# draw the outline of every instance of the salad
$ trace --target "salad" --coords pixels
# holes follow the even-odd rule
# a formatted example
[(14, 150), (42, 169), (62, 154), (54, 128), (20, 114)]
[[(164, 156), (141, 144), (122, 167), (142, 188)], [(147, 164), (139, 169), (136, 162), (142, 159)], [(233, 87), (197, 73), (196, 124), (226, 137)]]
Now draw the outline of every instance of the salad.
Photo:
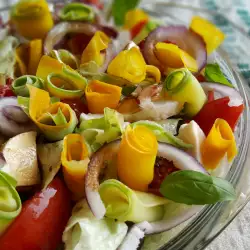
[(144, 237), (172, 229), (196, 215), (207, 204), (230, 201), (237, 197), (234, 188), (225, 178), (238, 151), (235, 135), (238, 121), (244, 109), (243, 99), (217, 63), (211, 59), (226, 36), (210, 22), (199, 16), (192, 17), (189, 27), (178, 25), (167, 26), (159, 20), (155, 20), (137, 6), (138, 1), (126, 1), (116, 0), (107, 8), (96, 0), (92, 0), (50, 5), (44, 0), (20, 0), (11, 8), (8, 22), (2, 21), (0, 29), (0, 159), (0, 250), (20, 249), (64, 250), (134, 250), (140, 247)]

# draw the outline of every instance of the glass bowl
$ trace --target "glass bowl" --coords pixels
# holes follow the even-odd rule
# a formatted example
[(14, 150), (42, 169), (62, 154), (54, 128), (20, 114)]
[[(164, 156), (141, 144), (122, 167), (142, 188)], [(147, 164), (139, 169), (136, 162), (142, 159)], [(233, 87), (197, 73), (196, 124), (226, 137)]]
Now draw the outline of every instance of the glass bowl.
[[(152, 16), (157, 19), (166, 24), (188, 24), (193, 15), (200, 15), (212, 21), (226, 33), (226, 31), (234, 32), (236, 39), (232, 47), (232, 36), (227, 37), (223, 46), (208, 59), (218, 63), (227, 77), (239, 91), (244, 101), (245, 109), (239, 121), (235, 135), (239, 152), (232, 165), (226, 177), (235, 187), (237, 195), (237, 199), (231, 202), (226, 202), (205, 206), (203, 210), (194, 217), (169, 231), (163, 233), (147, 236), (142, 244), (141, 249), (146, 250), (186, 250), (203, 249), (223, 231), (244, 207), (250, 199), (250, 171), (248, 166), (250, 163), (250, 158), (249, 141), (250, 137), (249, 118), (249, 107), (248, 96), (250, 92), (246, 80), (249, 74), (250, 79), (250, 68), (242, 67), (249, 62), (243, 60), (248, 56), (240, 57), (239, 54), (249, 55), (249, 51), (245, 45), (250, 43), (248, 36), (224, 16), (220, 13), (226, 8), (230, 8), (230, 4), (224, 5), (223, 9), (220, 7), (216, 10), (209, 8), (202, 8), (195, 6), (185, 5), (170, 1), (145, 1), (141, 2), (141, 7)], [(8, 17), (8, 6), (0, 6), (0, 15), (5, 21)], [(11, 2), (6, 0), (6, 4), (11, 5), (15, 0)], [(245, 79), (241, 76), (245, 76)]]

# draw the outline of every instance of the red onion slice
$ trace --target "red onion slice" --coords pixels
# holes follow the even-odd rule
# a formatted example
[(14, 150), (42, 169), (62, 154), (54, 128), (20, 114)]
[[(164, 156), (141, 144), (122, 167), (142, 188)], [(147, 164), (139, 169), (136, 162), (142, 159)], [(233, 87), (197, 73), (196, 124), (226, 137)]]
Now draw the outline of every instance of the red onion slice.
[(16, 97), (5, 97), (0, 100), (0, 133), (5, 136), (8, 137), (12, 137), (18, 135), (18, 134), (30, 131), (36, 131), (36, 128), (34, 124), (28, 117), (23, 110), (19, 108)]
[(221, 96), (219, 97), (224, 97), (228, 96), (230, 99), (229, 106), (238, 106), (242, 104), (243, 104), (243, 99), (240, 94), (236, 89), (219, 83), (207, 82), (202, 82), (201, 85), (203, 89), (205, 92), (212, 91), (219, 94)]
[(98, 69), (99, 73), (103, 73), (107, 70), (108, 66), (112, 60), (115, 56), (116, 54), (114, 45), (112, 41), (111, 41), (108, 46), (108, 47), (105, 52), (105, 59), (102, 66)]
[(198, 72), (205, 67), (207, 60), (206, 44), (202, 38), (195, 32), (188, 29), (184, 26), (176, 26), (172, 25), (165, 27), (159, 27), (151, 32), (146, 39), (143, 50), (143, 54), (148, 64), (154, 65), (163, 71), (164, 71), (160, 62), (157, 58), (154, 52), (155, 50), (155, 46), (157, 42), (163, 42), (168, 41), (177, 45), (188, 53), (194, 58), (196, 59), (198, 66)]
[(31, 120), (29, 118), (27, 115), (19, 106), (10, 105), (2, 108), (2, 113), (3, 111), (4, 116), (10, 120), (12, 120), (19, 123), (25, 123)]
[(83, 33), (89, 36), (92, 36), (98, 30), (97, 26), (94, 25), (89, 23), (79, 22), (61, 22), (53, 27), (49, 32), (44, 42), (44, 50), (45, 54), (49, 54), (53, 49), (55, 45), (61, 41), (66, 34), (71, 33)]
[(91, 210), (93, 214), (96, 218), (101, 219), (103, 218), (106, 212), (106, 210), (98, 191), (99, 187), (99, 177), (101, 173), (101, 172), (106, 166), (106, 162), (112, 160), (117, 154), (119, 148), (120, 142), (120, 140), (118, 140), (110, 143), (104, 146), (95, 153), (93, 155), (91, 158), (90, 162), (88, 165), (88, 169), (85, 180), (85, 192), (87, 201)]
[(191, 170), (207, 174), (206, 170), (203, 167), (195, 158), (186, 152), (169, 144), (163, 143), (158, 143), (158, 153), (157, 155), (170, 161), (172, 161), (175, 167), (181, 170)]
[(53, 49), (55, 45), (59, 43), (64, 37), (66, 34), (71, 33), (82, 33), (88, 36), (92, 36), (94, 35), (96, 31), (100, 30), (107, 34), (108, 36), (112, 37), (116, 37), (117, 33), (112, 27), (97, 25), (85, 22), (60, 22), (60, 23), (56, 25), (51, 29), (46, 38), (44, 42), (44, 53), (48, 55)]

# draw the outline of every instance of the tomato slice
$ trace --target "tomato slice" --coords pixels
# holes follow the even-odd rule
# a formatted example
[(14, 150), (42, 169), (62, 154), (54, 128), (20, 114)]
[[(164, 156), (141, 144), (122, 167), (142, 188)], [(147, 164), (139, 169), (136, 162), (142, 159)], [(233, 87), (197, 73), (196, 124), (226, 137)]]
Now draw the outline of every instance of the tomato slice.
[(58, 245), (60, 244), (63, 232), (71, 213), (71, 202), (69, 192), (61, 179), (57, 178), (56, 177), (46, 189), (35, 194), (31, 199), (24, 202), (22, 210), (20, 214), (3, 235), (0, 239), (0, 250), (55, 250)]
[(229, 105), (230, 99), (229, 97), (225, 97), (215, 100), (206, 103), (201, 110), (194, 118), (194, 119), (199, 125), (205, 134), (208, 135), (208, 134), (212, 127), (216, 119), (219, 118), (226, 120), (234, 132), (235, 127), (240, 116), (244, 109), (244, 105), (243, 104), (239, 106), (234, 106), (230, 107)]

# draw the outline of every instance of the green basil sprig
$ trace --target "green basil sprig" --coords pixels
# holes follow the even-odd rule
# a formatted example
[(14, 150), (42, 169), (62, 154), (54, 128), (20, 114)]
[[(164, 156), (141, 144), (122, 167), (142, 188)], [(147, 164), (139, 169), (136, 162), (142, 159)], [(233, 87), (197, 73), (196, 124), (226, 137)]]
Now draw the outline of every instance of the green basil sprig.
[(160, 190), (161, 194), (166, 198), (175, 202), (190, 205), (196, 205), (213, 204), (218, 202), (234, 200), (236, 196), (235, 191), (232, 185), (227, 181), (223, 179), (204, 174), (196, 171), (188, 170), (181, 170), (171, 174), (166, 177), (161, 185)]
[(224, 85), (226, 85), (230, 87), (234, 87), (233, 86), (227, 79), (222, 72), (218, 64), (216, 63), (214, 64), (207, 64), (206, 68), (205, 69), (205, 77), (207, 81), (213, 82), (220, 83)]

